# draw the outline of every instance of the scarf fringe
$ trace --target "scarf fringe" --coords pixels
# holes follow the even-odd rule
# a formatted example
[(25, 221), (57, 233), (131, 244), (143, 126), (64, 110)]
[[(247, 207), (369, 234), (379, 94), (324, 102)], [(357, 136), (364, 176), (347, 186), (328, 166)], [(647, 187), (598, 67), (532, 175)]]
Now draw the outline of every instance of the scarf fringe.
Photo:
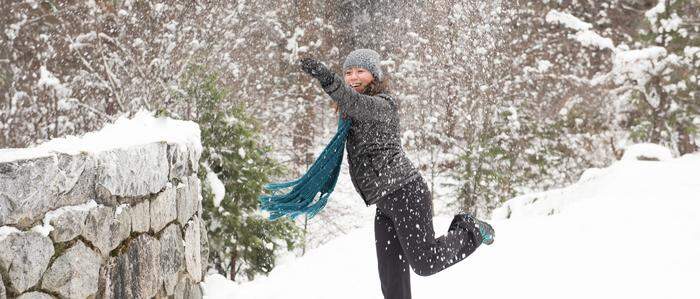
[[(344, 153), (345, 144), (351, 121), (340, 117), (338, 124), (338, 128), (335, 135), (313, 164), (302, 177), (291, 181), (267, 184), (263, 187), (274, 194), (259, 196), (260, 209), (270, 213), (269, 219), (274, 220), (286, 216), (293, 219), (305, 213), (310, 219), (323, 209), (335, 187), (340, 171)], [(292, 187), (289, 192), (278, 194), (273, 193)]]

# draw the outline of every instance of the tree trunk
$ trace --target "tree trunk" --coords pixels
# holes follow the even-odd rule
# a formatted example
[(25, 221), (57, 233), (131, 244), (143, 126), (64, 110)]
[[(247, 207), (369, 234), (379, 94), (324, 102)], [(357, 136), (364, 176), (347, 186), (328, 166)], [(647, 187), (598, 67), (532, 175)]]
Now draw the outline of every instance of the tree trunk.
[[(298, 156), (297, 165), (308, 165), (312, 163), (314, 158), (313, 147), (313, 136), (315, 136), (314, 124), (316, 115), (314, 99), (316, 94), (315, 89), (311, 88), (306, 90), (302, 90), (302, 96), (305, 101), (303, 105), (305, 106), (301, 116), (301, 120), (297, 122), (294, 132), (295, 136), (293, 140), (294, 147), (300, 151), (303, 155)], [(297, 2), (298, 26), (304, 30), (304, 34), (299, 41), (300, 46), (308, 46), (310, 42), (317, 38), (318, 34), (317, 26), (314, 23), (314, 14), (313, 1), (309, 0), (301, 0)], [(312, 49), (305, 55), (321, 59), (321, 57), (314, 57), (318, 54)], [(313, 84), (318, 84), (315, 80), (311, 79)]]
[(234, 251), (231, 256), (230, 269), (230, 279), (235, 282), (235, 278), (237, 274), (236, 271), (237, 252)]
[(690, 134), (687, 133), (681, 126), (677, 126), (676, 130), (679, 136), (678, 147), (679, 153), (682, 155), (689, 153), (692, 153), (698, 150), (698, 147), (696, 143), (691, 139)]

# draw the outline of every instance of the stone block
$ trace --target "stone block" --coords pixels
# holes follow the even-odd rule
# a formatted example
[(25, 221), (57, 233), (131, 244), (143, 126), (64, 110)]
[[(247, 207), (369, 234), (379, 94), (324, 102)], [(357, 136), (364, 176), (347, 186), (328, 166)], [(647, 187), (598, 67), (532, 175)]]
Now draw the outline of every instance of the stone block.
[(174, 188), (168, 185), (165, 190), (158, 194), (155, 198), (151, 200), (150, 207), (150, 221), (153, 232), (158, 232), (164, 228), (169, 223), (177, 218), (177, 211), (176, 192)]
[(160, 260), (161, 246), (158, 240), (146, 234), (142, 234), (131, 241), (127, 251), (118, 256), (111, 258), (102, 270), (99, 286), (98, 298), (151, 298), (155, 296), (161, 288), (162, 280)]
[(186, 275), (182, 275), (175, 289), (174, 299), (202, 299), (202, 292), (200, 286), (196, 282), (192, 281), (190, 277)]
[(17, 299), (54, 299), (54, 297), (48, 294), (42, 292), (36, 291), (32, 291), (34, 292), (30, 292), (23, 294), (16, 298)]
[(57, 294), (65, 298), (84, 298), (94, 295), (97, 291), (100, 266), (101, 260), (98, 254), (94, 252), (79, 241), (62, 255), (57, 258), (43, 276), (42, 285), (43, 289)]
[(59, 179), (55, 181), (58, 189), (58, 200), (54, 208), (66, 206), (82, 204), (90, 201), (94, 199), (96, 195), (95, 190), (96, 162), (93, 156), (84, 153), (77, 155), (57, 154), (57, 160), (59, 171)]
[(187, 271), (191, 276), (195, 282), (200, 282), (202, 277), (202, 256), (200, 251), (201, 247), (201, 228), (198, 217), (194, 217), (188, 224), (185, 229), (185, 262)]
[(74, 155), (59, 154), (44, 157), (0, 163), (0, 225), (11, 225), (23, 228), (28, 228), (40, 221), (44, 213), (67, 205), (74, 205), (84, 203), (94, 197), (94, 160), (86, 154)]
[(190, 157), (188, 147), (182, 144), (167, 144), (167, 150), (169, 166), (169, 177), (171, 180), (175, 178), (182, 178), (186, 177), (190, 175), (192, 171), (190, 165)]
[(199, 180), (196, 175), (183, 178), (185, 179), (176, 187), (177, 200), (177, 219), (183, 228), (187, 222), (191, 219), (191, 217), (197, 213), (198, 206), (197, 205), (199, 200), (198, 197)]
[(54, 253), (54, 249), (53, 244), (49, 238), (35, 232), (19, 232), (10, 234), (0, 240), (0, 272), (8, 283), (7, 288), (15, 293), (21, 293), (35, 286), (39, 281), (47, 267), (50, 260)]
[(53, 228), (49, 235), (54, 242), (59, 243), (68, 241), (73, 239), (81, 234), (84, 228), (85, 221), (89, 211), (79, 210), (70, 210), (72, 211), (67, 211), (58, 215), (49, 221), (49, 223)]
[(161, 253), (160, 265), (166, 293), (169, 296), (174, 294), (174, 290), (178, 280), (178, 275), (184, 268), (184, 245), (181, 233), (180, 228), (177, 224), (171, 224), (163, 230), (160, 237)]
[(148, 232), (150, 227), (150, 203), (147, 199), (130, 207), (130, 212), (132, 228), (132, 232)]
[(199, 149), (195, 149), (193, 145), (188, 145), (188, 152), (190, 159), (190, 167), (192, 171), (193, 175), (197, 173), (199, 168), (199, 161), (201, 157), (201, 146)]
[(85, 225), (83, 229), (82, 236), (100, 250), (101, 256), (108, 256), (111, 250), (115, 249), (123, 241), (129, 237), (131, 228), (131, 218), (128, 212), (122, 211), (118, 213), (117, 209), (107, 206), (99, 206), (89, 211), (86, 218)]
[(2, 274), (0, 272), (0, 299), (7, 299), (7, 292), (4, 285), (2, 278)]
[(206, 226), (204, 220), (200, 218), (199, 220), (200, 228), (200, 246), (201, 244), (200, 250), (202, 267), (202, 280), (206, 275), (208, 266), (209, 250), (208, 238)]
[(112, 205), (116, 205), (116, 197), (141, 197), (160, 192), (168, 182), (169, 166), (166, 152), (167, 144), (162, 141), (148, 144), (110, 150), (97, 153), (96, 187), (98, 202)]

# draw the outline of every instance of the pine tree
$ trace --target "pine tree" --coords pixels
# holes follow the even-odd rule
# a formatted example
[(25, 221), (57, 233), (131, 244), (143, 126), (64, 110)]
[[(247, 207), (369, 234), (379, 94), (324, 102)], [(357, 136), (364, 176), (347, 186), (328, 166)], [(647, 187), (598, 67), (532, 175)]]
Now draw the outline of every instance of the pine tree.
[[(631, 13), (626, 19), (626, 25), (620, 23), (607, 20), (606, 14), (594, 23), (597, 28), (599, 23), (604, 27), (614, 24), (616, 31), (629, 33), (623, 38), (606, 39), (596, 33), (599, 29), (568, 28), (578, 31), (573, 37), (583, 45), (582, 49), (592, 48), (591, 53), (601, 52), (611, 54), (609, 70), (591, 75), (586, 75), (592, 79), (577, 79), (597, 93), (602, 92), (601, 98), (608, 98), (610, 104), (600, 106), (601, 113), (605, 109), (611, 111), (609, 132), (613, 133), (610, 142), (618, 158), (620, 153), (615, 147), (614, 137), (622, 144), (633, 142), (648, 142), (666, 145), (674, 149), (681, 154), (693, 152), (698, 149), (696, 140), (700, 119), (696, 118), (700, 111), (700, 99), (698, 95), (698, 72), (700, 64), (700, 27), (694, 24), (698, 9), (690, 0), (661, 0), (634, 3), (633, 11), (643, 13)], [(609, 30), (601, 27), (607, 36)], [(577, 60), (578, 56), (569, 55)]]
[(692, 1), (684, 0), (660, 0), (658, 4), (645, 13), (647, 23), (640, 32), (638, 39), (645, 48), (639, 50), (650, 54), (646, 60), (638, 62), (647, 65), (644, 74), (626, 73), (619, 74), (618, 80), (634, 86), (629, 96), (633, 109), (625, 124), (631, 131), (631, 136), (634, 141), (640, 141), (667, 144), (677, 149), (682, 154), (693, 152), (698, 149), (695, 138), (700, 122), (696, 119), (700, 112), (700, 97), (697, 92), (700, 73), (700, 40), (697, 26), (687, 26), (691, 16), (687, 15), (685, 11), (692, 11)]
[[(484, 217), (504, 201), (517, 195), (530, 191), (559, 185), (563, 181), (573, 181), (572, 169), (576, 169), (588, 163), (585, 158), (575, 154), (581, 146), (576, 127), (576, 121), (563, 118), (538, 120), (525, 113), (521, 113), (521, 109), (514, 105), (508, 106), (502, 105), (487, 114), (478, 128), (479, 132), (471, 143), (462, 148), (452, 177), (459, 182), (456, 204), (460, 210), (465, 211)], [(561, 138), (561, 136), (571, 136), (571, 138)], [(576, 115), (572, 113), (566, 116)]]
[[(246, 114), (242, 106), (225, 106), (227, 93), (218, 86), (216, 76), (208, 76), (198, 79), (195, 74), (188, 81), (185, 98), (196, 106), (195, 121), (200, 124), (203, 147), (199, 177), (203, 184), (203, 218), (207, 226), (210, 248), (210, 262), (222, 275), (226, 275), (233, 280), (242, 275), (251, 280), (256, 274), (268, 273), (274, 268), (276, 257), (282, 250), (293, 250), (298, 241), (299, 235), (298, 229), (293, 222), (286, 219), (271, 222), (258, 210), (258, 198), (270, 177), (280, 175), (283, 169), (277, 162), (268, 155), (270, 148), (259, 143), (260, 135), (259, 125), (254, 118)], [(211, 187), (220, 181), (226, 189), (223, 194)]]

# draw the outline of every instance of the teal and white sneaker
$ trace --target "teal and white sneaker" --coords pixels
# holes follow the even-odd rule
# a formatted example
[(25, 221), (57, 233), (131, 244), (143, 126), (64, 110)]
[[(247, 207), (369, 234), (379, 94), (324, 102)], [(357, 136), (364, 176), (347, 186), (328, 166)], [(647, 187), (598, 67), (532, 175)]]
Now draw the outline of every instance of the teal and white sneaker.
[(495, 232), (492, 226), (485, 222), (477, 219), (468, 213), (461, 213), (457, 215), (456, 214), (448, 230), (454, 230), (459, 228), (471, 231), (478, 229), (482, 237), (482, 244), (490, 245), (494, 242)]
[(483, 244), (490, 245), (494, 242), (495, 232), (492, 226), (489, 224), (483, 221), (477, 219), (476, 221), (479, 231), (482, 236), (483, 240), (482, 241)]

